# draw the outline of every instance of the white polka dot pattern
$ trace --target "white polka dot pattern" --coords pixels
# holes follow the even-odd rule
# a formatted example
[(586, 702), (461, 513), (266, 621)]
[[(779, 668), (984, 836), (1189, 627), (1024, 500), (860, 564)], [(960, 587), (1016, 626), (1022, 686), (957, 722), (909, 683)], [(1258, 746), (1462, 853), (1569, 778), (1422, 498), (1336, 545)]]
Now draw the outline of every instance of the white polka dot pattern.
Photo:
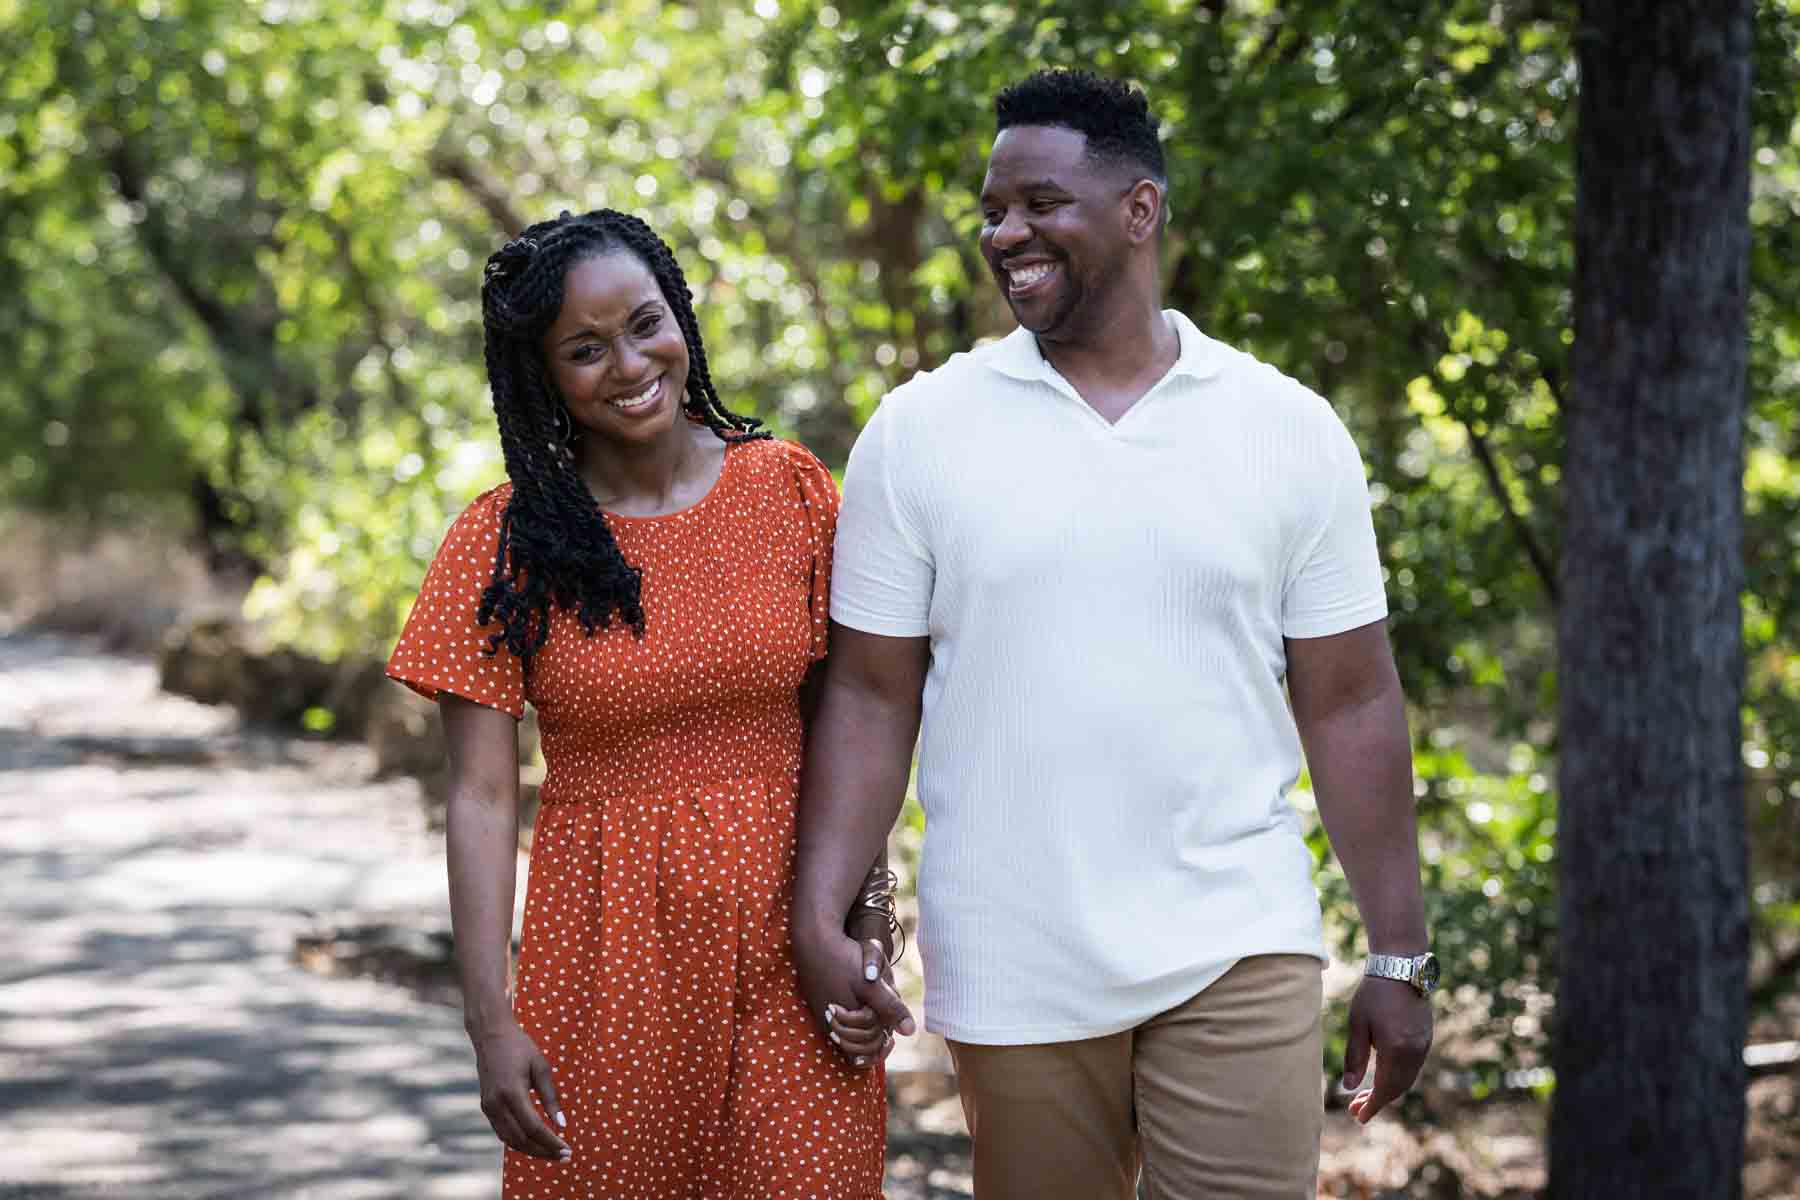
[(809, 664), (824, 654), (836, 490), (823, 465), (798, 445), (755, 441), (729, 447), (718, 483), (695, 507), (657, 518), (606, 517), (627, 559), (643, 571), (644, 639), (617, 625), (588, 639), (573, 615), (558, 611), (528, 681), (510, 654), (487, 657), (473, 611), (491, 575), (507, 485), (479, 497), (448, 531), (388, 668), (391, 675), (431, 698), (445, 691), (521, 716), (526, 700), (537, 707), (547, 770), (532, 850), (515, 1012), (553, 1067), (575, 1157), (565, 1166), (506, 1152), (503, 1191), (507, 1200), (607, 1197), (611, 1200), (866, 1200), (880, 1195), (885, 1117), (882, 1073), (852, 1071), (824, 1039), (797, 992), (788, 931), (801, 731), (796, 692)]

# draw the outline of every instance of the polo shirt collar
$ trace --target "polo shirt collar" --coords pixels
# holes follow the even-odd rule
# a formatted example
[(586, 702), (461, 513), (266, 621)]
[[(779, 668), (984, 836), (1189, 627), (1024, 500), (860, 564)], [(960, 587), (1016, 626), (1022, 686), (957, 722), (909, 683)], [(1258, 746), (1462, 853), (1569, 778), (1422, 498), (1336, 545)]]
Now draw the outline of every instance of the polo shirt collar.
[[(1021, 326), (996, 343), (987, 361), (991, 368), (1009, 377), (1023, 381), (1040, 381), (1053, 384), (1061, 377), (1043, 355), (1033, 334)], [(1170, 309), (1163, 312), (1174, 324), (1180, 341), (1179, 356), (1167, 376), (1183, 375), (1196, 379), (1206, 379), (1220, 370), (1221, 347), (1204, 334), (1183, 313)]]

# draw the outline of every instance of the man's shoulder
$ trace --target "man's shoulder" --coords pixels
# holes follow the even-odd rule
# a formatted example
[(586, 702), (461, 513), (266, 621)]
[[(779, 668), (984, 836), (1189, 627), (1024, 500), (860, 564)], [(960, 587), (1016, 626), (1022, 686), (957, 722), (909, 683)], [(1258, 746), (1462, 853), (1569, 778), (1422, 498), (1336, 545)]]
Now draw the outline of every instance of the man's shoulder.
[(954, 407), (966, 415), (970, 402), (998, 387), (1007, 386), (1007, 377), (992, 368), (994, 361), (1001, 353), (1002, 339), (957, 352), (936, 367), (919, 371), (884, 395), (876, 409), (884, 422), (911, 425), (916, 421), (929, 423), (943, 415), (941, 410)]
[(955, 353), (936, 367), (918, 372), (894, 390), (893, 394), (904, 393), (911, 397), (944, 396), (953, 397), (969, 388), (993, 386), (1005, 379), (993, 367), (1005, 353), (1007, 339), (996, 339)]
[(1329, 401), (1309, 386), (1270, 363), (1247, 351), (1209, 337), (1195, 329), (1204, 344), (1208, 361), (1215, 368), (1217, 380), (1225, 385), (1225, 392), (1237, 399), (1237, 407), (1245, 416), (1330, 430), (1341, 422)]

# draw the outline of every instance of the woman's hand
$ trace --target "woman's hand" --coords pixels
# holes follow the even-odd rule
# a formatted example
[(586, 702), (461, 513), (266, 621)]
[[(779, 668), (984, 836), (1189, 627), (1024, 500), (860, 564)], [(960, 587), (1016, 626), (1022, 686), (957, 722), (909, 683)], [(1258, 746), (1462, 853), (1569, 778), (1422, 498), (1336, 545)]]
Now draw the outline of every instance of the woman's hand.
[[(801, 991), (811, 1011), (829, 1033), (838, 1033), (837, 1044), (843, 1050), (846, 1035), (838, 1030), (841, 1025), (851, 1026), (852, 1044), (865, 1053), (846, 1055), (853, 1062), (858, 1057), (869, 1059), (880, 1052), (888, 1030), (911, 1036), (915, 1028), (912, 1016), (891, 985), (891, 973), (884, 979), (885, 954), (875, 947), (853, 941), (839, 928), (796, 929), (794, 950)], [(877, 1032), (870, 1036), (865, 1026), (871, 1017)]]
[(565, 1162), (572, 1158), (572, 1149), (550, 1129), (532, 1101), (531, 1094), (535, 1089), (545, 1111), (559, 1128), (567, 1125), (559, 1107), (549, 1064), (519, 1024), (509, 1021), (491, 1033), (472, 1037), (480, 1082), (481, 1108), (498, 1137), (510, 1148), (533, 1157)]
[[(887, 1059), (895, 1044), (892, 1031), (884, 1026), (873, 1008), (867, 1005), (850, 1011), (828, 1003), (825, 1016), (830, 1038), (855, 1067), (866, 1068)], [(879, 939), (871, 937), (862, 941), (862, 972), (865, 983), (881, 982), (889, 992), (894, 992), (892, 971), (885, 946)]]

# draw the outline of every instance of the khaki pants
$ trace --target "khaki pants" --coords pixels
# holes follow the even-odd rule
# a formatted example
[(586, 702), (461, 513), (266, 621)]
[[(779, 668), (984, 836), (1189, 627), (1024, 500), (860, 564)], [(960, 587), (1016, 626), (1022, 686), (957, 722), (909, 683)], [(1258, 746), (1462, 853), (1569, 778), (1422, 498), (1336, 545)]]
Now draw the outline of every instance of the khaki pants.
[(1043, 1045), (989, 1046), (951, 1042), (965, 1115), (973, 1138), (976, 1200), (1132, 1200), (1142, 1167), (1142, 1200), (1200, 1200), (1211, 1197), (1298, 1200), (1315, 1196), (1323, 1106), (1320, 961), (1309, 956), (1272, 955), (1246, 958), (1194, 998), (1122, 1034)]

